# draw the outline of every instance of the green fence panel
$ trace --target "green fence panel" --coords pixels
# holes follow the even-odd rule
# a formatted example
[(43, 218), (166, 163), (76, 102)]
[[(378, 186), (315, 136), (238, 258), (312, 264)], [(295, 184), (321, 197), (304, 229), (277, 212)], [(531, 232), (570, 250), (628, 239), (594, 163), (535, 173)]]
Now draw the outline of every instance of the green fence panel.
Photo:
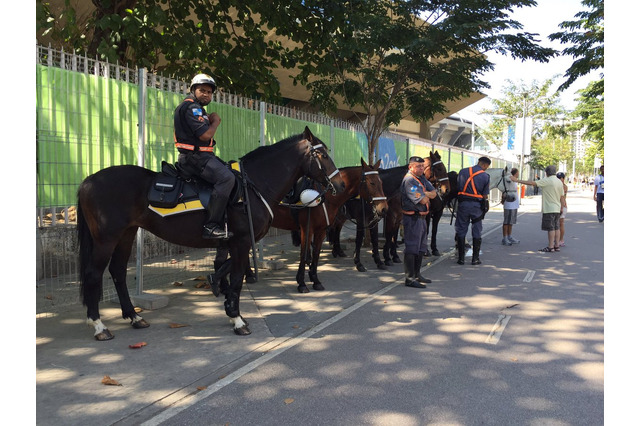
[(349, 130), (338, 128), (334, 128), (334, 145), (332, 154), (332, 158), (338, 168), (346, 167), (359, 166), (361, 158), (368, 160), (368, 154), (367, 141), (365, 135), (354, 130)]

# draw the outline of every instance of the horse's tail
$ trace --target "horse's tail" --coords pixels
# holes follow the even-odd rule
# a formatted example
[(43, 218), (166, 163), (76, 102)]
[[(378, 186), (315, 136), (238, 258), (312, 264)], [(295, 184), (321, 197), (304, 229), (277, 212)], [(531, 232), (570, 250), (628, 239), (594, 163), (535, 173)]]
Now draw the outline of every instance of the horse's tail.
[(93, 253), (93, 239), (86, 219), (82, 209), (80, 199), (78, 199), (77, 212), (77, 234), (79, 245), (80, 281), (80, 296), (85, 306), (86, 304), (87, 296), (97, 291), (100, 299), (102, 292), (102, 285), (101, 281), (98, 289), (89, 288), (89, 282), (87, 274), (89, 273), (91, 261)]

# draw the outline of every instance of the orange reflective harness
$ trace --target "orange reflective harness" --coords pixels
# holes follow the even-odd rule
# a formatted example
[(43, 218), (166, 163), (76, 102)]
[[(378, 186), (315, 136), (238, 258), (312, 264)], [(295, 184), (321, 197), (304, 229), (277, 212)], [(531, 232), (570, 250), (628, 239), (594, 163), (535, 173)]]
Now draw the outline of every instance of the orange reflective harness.
[[(470, 175), (465, 184), (462, 191), (458, 191), (458, 195), (462, 195), (470, 197), (476, 198), (480, 201), (485, 197), (481, 194), (478, 194), (473, 178), (478, 175), (486, 172), (481, 169), (474, 173), (472, 170), (473, 168), (469, 166), (469, 173)], [(471, 183), (471, 187), (473, 191), (473, 193), (467, 191), (468, 186), (469, 188), (469, 183)]]
[[(426, 209), (427, 210), (423, 212), (419, 211), (410, 211), (402, 210), (402, 213), (406, 215), (413, 215), (417, 213), (422, 216), (425, 216), (429, 214), (429, 203), (428, 201), (426, 205), (425, 203)], [(406, 174), (409, 175), (413, 176), (422, 188), (423, 190), (423, 194), (426, 194), (427, 191), (425, 187), (420, 180), (411, 173), (410, 172)]]

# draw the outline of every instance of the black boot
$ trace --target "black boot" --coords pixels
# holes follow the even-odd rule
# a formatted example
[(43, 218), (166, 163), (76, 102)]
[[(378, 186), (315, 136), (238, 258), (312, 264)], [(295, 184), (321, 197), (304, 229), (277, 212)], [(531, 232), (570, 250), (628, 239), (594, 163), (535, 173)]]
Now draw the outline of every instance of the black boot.
[(474, 238), (473, 241), (472, 261), (471, 264), (473, 265), (477, 265), (481, 264), (479, 257), (482, 239), (480, 238)]
[(228, 197), (214, 196), (212, 195), (207, 207), (207, 218), (204, 227), (202, 237), (206, 239), (230, 238), (234, 235), (225, 229), (224, 218), (228, 201)]
[(405, 285), (410, 287), (419, 288), (427, 288), (424, 284), (419, 283), (415, 278), (415, 266), (416, 262), (415, 259), (416, 255), (410, 254), (405, 253), (404, 257), (405, 275)]
[(458, 254), (458, 258), (457, 263), (461, 265), (464, 265), (464, 261), (466, 249), (465, 244), (465, 239), (466, 238), (457, 236), (456, 238)]
[(429, 279), (421, 275), (421, 267), (423, 255), (421, 253), (415, 257), (414, 274), (415, 280), (421, 283), (429, 283), (433, 282)]

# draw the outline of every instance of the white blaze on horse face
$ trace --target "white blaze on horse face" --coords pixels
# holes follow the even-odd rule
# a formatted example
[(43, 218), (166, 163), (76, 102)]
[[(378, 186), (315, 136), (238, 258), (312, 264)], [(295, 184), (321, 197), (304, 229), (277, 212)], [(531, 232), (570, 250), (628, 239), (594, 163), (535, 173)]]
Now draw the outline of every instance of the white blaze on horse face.
[(94, 321), (89, 318), (87, 320), (87, 325), (89, 326), (93, 326), (95, 330), (94, 336), (99, 334), (108, 328), (101, 322), (100, 318)]

